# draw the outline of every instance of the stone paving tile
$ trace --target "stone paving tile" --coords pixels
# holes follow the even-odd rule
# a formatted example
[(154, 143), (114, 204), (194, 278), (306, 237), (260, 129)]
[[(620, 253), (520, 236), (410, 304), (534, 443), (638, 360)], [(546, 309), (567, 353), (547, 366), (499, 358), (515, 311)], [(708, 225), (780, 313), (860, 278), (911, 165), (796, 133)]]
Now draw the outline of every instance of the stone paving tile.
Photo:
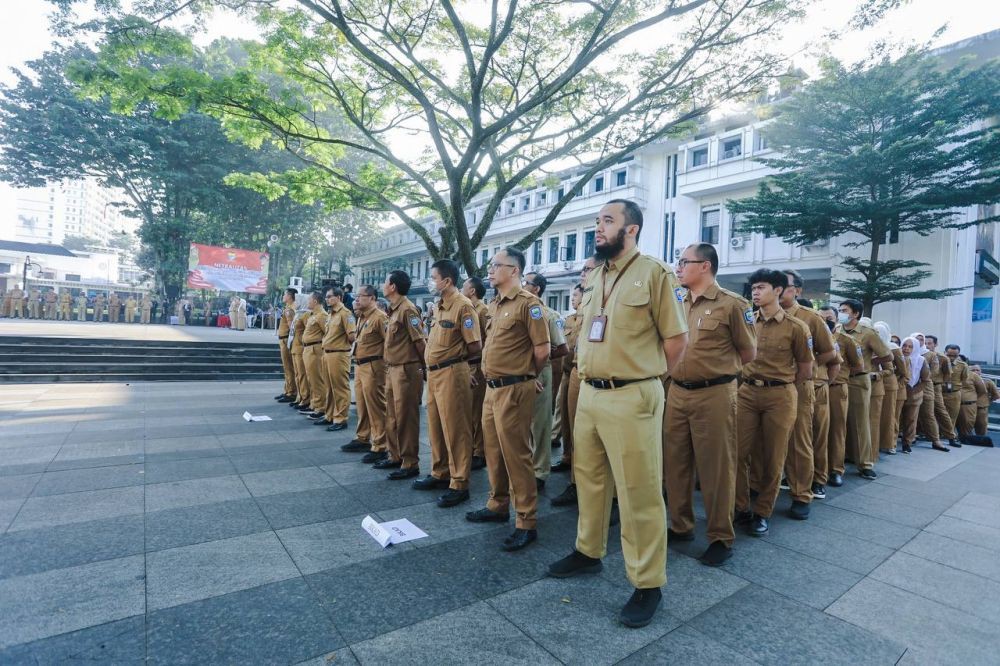
[(918, 536), (904, 546), (902, 552), (910, 554), (985, 578), (995, 582), (1000, 582), (1000, 559), (996, 551), (928, 532), (921, 532)]
[(180, 605), (299, 576), (299, 572), (272, 531), (149, 553), (147, 557), (147, 597), (150, 610), (156, 610)]
[(250, 496), (241, 478), (235, 474), (229, 476), (205, 478), (146, 485), (146, 511), (152, 512), (231, 500), (246, 499)]
[(986, 526), (981, 524), (943, 515), (927, 526), (924, 531), (947, 537), (979, 547), (986, 548), (992, 551), (1000, 551), (1000, 529)]
[(942, 505), (931, 506), (918, 500), (902, 504), (892, 503), (857, 492), (853, 492), (836, 498), (828, 502), (829, 506), (848, 510), (860, 514), (916, 528), (922, 528), (942, 514), (949, 503)]
[(11, 532), (21, 530), (54, 526), (143, 513), (143, 488), (139, 486), (90, 491), (44, 497), (33, 497), (26, 500), (13, 524), (8, 528)]
[(0, 597), (4, 606), (4, 620), (0, 624), (0, 648), (19, 643), (23, 643), (145, 613), (143, 582), (143, 556), (133, 556), (40, 573), (0, 580)]
[(18, 512), (23, 505), (25, 499), (8, 499), (4, 500), (0, 500), (0, 533), (5, 532), (13, 521)]
[(301, 525), (323, 522), (358, 514), (370, 513), (344, 489), (339, 487), (317, 489), (264, 496), (257, 499), (258, 504), (274, 530)]
[[(145, 451), (145, 446), (140, 434), (135, 439), (110, 440), (104, 439), (93, 441), (83, 442), (74, 437), (59, 450), (54, 462), (99, 458), (114, 458), (126, 456), (142, 455)], [(106, 438), (110, 436), (106, 434), (102, 435)]]
[(145, 480), (143, 464), (133, 464), (131, 465), (113, 466), (62, 471), (46, 472), (34, 488), (33, 497), (64, 494), (83, 491), (142, 485)]
[(623, 666), (630, 666), (672, 664), (693, 664), (719, 666), (753, 666), (756, 662), (688, 626), (684, 625), (656, 640), (619, 663)]
[(62, 445), (40, 445), (38, 446), (30, 445), (7, 448), (2, 450), (3, 461), (5, 466), (41, 464), (47, 464), (54, 459), (60, 451)]
[(865, 576), (894, 553), (892, 549), (851, 536), (806, 523), (789, 528), (772, 530), (764, 540), (800, 553), (821, 561), (836, 565)]
[(10, 464), (0, 465), (0, 478), (5, 478), (13, 476), (20, 476), (44, 472), (51, 464), (42, 462), (40, 463)]
[(987, 495), (972, 493), (956, 503), (946, 511), (946, 515), (993, 528), (1000, 528), (1000, 498), (991, 498)]
[(10, 532), (0, 537), (0, 578), (8, 578), (138, 554), (143, 551), (144, 520), (142, 515), (130, 515), (118, 517), (35, 529)]
[(360, 664), (376, 665), (405, 663), (416, 664), (446, 663), (451, 664), (560, 664), (556, 659), (490, 606), (484, 603), (476, 603), (353, 645), (351, 649)]
[(195, 458), (180, 460), (157, 460), (147, 461), (145, 465), (145, 478), (147, 484), (152, 484), (195, 479), (235, 475), (237, 472), (227, 456), (218, 456), (217, 457)]
[(4, 477), (0, 477), (0, 500), (22, 499), (28, 497), (39, 479), (41, 478), (41, 474), (28, 474), (23, 475)]
[(63, 634), (16, 645), (0, 651), (0, 663), (17, 664), (58, 664), (84, 662), (104, 664), (140, 664), (144, 662), (146, 649), (144, 616), (138, 615)]
[[(384, 549), (361, 528), (361, 522), (365, 515), (357, 515), (337, 520), (298, 526), (280, 530), (276, 533), (300, 571), (305, 575), (374, 559), (391, 556), (414, 547), (411, 543), (395, 545)], [(376, 516), (376, 520), (384, 521)]]
[(256, 497), (291, 492), (321, 488), (333, 487), (337, 485), (327, 474), (315, 467), (287, 469), (250, 473), (245, 473), (241, 475), (251, 494)]
[(294, 451), (260, 451), (253, 453), (229, 457), (240, 474), (268, 471), (311, 467), (312, 463), (301, 453)]
[(917, 528), (911, 527), (820, 503), (812, 502), (809, 525), (821, 527), (891, 548), (899, 548), (919, 532)]
[(145, 459), (144, 453), (136, 453), (117, 456), (64, 459), (57, 459), (48, 464), (42, 471), (47, 471), (52, 472), (57, 471), (94, 468), (125, 465), (143, 463)]
[(331, 620), (306, 583), (300, 577), (152, 612), (149, 617), (148, 640), (148, 662), (164, 664), (199, 663), (220, 664), (259, 664), (294, 663), (311, 656), (340, 648), (345, 644)]
[(261, 532), (271, 529), (268, 522), (253, 499), (239, 499), (146, 513), (145, 547), (147, 551), (161, 550)]
[[(839, 663), (894, 664), (905, 651), (905, 645), (870, 633), (854, 625), (755, 585), (751, 585), (709, 609), (688, 624), (696, 630), (761, 664), (824, 663), (833, 658)], [(891, 613), (883, 617), (907, 617)]]

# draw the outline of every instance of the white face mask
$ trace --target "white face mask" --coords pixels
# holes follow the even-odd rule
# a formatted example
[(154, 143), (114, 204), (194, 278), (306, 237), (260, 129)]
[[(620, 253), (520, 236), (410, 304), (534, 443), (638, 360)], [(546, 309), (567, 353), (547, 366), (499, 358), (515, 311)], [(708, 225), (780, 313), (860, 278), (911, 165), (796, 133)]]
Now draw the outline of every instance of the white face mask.
[(840, 324), (846, 324), (851, 320), (848, 314), (843, 312), (839, 312), (837, 319)]

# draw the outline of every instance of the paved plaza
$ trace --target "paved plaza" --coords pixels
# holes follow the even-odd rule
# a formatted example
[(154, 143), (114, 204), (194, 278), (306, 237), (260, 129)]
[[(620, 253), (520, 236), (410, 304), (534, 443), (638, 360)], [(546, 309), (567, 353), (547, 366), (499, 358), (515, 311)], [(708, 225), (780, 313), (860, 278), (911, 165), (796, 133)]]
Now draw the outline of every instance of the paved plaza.
[[(564, 581), (545, 578), (546, 566), (572, 549), (576, 513), (540, 502), (539, 542), (522, 552), (502, 553), (498, 545), (511, 528), (466, 523), (464, 511), (482, 506), (487, 488), (486, 470), (473, 473), (473, 501), (456, 509), (438, 509), (433, 494), (412, 490), (408, 482), (391, 482), (339, 449), (351, 432), (327, 433), (270, 398), (281, 390), (278, 382), (0, 385), (0, 664), (84, 662), (102, 663), (313, 664), (632, 664), (995, 664), (1000, 647), (1000, 452), (966, 446), (944, 455), (919, 445), (912, 455), (883, 458), (875, 483), (848, 476), (846, 485), (813, 504), (811, 520), (802, 524), (780, 516), (790, 501), (783, 493), (768, 537), (758, 540), (739, 535), (732, 560), (722, 569), (708, 569), (692, 558), (705, 549), (702, 508), (696, 542), (671, 545), (663, 606), (650, 627), (623, 629), (615, 618), (632, 590), (624, 577), (618, 531), (613, 528), (603, 574)], [(430, 537), (382, 550), (359, 526), (365, 514), (380, 520), (409, 518)], [(544, 494), (550, 498), (564, 489), (566, 477), (554, 474)], [(243, 410), (273, 417), (271, 422), (245, 423)], [(421, 469), (430, 471), (427, 442), (423, 435)]]
[(48, 337), (185, 342), (248, 343), (259, 343), (276, 342), (275, 330), (249, 329), (241, 331), (195, 324), (185, 326), (158, 324), (129, 324), (121, 323), (0, 319), (0, 336), (9, 336), (28, 340), (38, 337)]

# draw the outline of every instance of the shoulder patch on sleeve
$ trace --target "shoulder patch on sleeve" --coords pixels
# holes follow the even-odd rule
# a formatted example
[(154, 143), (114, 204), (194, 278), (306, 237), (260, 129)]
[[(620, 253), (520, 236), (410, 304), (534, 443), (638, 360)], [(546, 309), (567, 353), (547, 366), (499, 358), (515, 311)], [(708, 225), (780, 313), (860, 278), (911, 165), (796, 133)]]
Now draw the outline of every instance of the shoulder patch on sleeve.
[(473, 320), (471, 317), (467, 317), (463, 320), (463, 324), (464, 328), (469, 329), (473, 328), (474, 324)]
[(565, 328), (565, 323), (564, 319), (560, 318), (556, 320), (556, 325), (560, 330), (564, 330)]
[(354, 322), (356, 321), (354, 316), (349, 314), (347, 317), (347, 319), (348, 323), (352, 324), (356, 323)]
[(754, 314), (752, 308), (748, 308), (743, 312), (744, 319), (747, 324), (754, 324)]
[(856, 352), (859, 358), (863, 358), (863, 352), (861, 346), (856, 344), (855, 346), (856, 348)]
[(841, 348), (838, 342), (834, 342), (834, 351), (838, 353), (839, 354), (841, 350)]
[(810, 350), (814, 349), (813, 348), (813, 339), (810, 335), (808, 338), (807, 336), (807, 345)]
[(531, 318), (537, 320), (542, 318), (543, 314), (541, 306), (537, 305), (532, 305), (529, 310), (529, 314)]
[(419, 317), (415, 316), (414, 316), (410, 318), (409, 322), (412, 326), (417, 327), (421, 326), (420, 325), (420, 321)]
[(678, 302), (682, 302), (684, 298), (685, 293), (682, 287), (675, 287), (674, 292), (676, 298)]

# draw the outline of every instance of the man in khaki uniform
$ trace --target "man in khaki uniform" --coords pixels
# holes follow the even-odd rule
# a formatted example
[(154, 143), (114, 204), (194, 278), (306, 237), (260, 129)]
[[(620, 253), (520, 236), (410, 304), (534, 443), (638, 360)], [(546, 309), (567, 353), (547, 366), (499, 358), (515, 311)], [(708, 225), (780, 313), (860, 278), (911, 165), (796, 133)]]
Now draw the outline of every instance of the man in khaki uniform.
[[(542, 490), (551, 471), (551, 464), (553, 417), (552, 409), (553, 397), (553, 367), (552, 360), (564, 357), (567, 352), (566, 340), (563, 334), (563, 324), (558, 313), (542, 303), (544, 317), (549, 329), (550, 344), (552, 348), (548, 362), (539, 377), (543, 389), (535, 398), (531, 429), (532, 439), (533, 460), (537, 487)], [(541, 300), (547, 285), (545, 276), (537, 273), (527, 273), (525, 276), (524, 289)]]
[(327, 408), (329, 388), (323, 358), (323, 338), (326, 332), (328, 316), (322, 305), (322, 293), (314, 290), (310, 295), (308, 305), (310, 316), (306, 324), (302, 339), (303, 343), (303, 362), (309, 379), (311, 412), (307, 413), (308, 417), (315, 419), (323, 418)]
[(93, 321), (98, 322), (103, 322), (106, 302), (106, 296), (102, 293), (100, 293), (95, 296), (94, 303), (94, 310)]
[(756, 352), (756, 336), (750, 304), (741, 297), (720, 287), (717, 282), (718, 256), (712, 244), (701, 243), (687, 246), (677, 263), (679, 283), (687, 289), (683, 302), (690, 338), (682, 361), (671, 369), (671, 389), (667, 395), (663, 463), (665, 483), (670, 502), (668, 539), (687, 541), (694, 539), (695, 521), (693, 499), (696, 470), (705, 506), (709, 546), (699, 561), (710, 566), (720, 566), (730, 557), (735, 535), (732, 522), (732, 509), (735, 503), (737, 378), (743, 366), (753, 360)]
[(228, 311), (228, 315), (230, 320), (230, 324), (229, 328), (232, 330), (238, 330), (238, 321), (239, 299), (236, 295), (230, 298)]
[(326, 291), (326, 300), (329, 311), (327, 326), (322, 345), (324, 365), (328, 387), (327, 405), (324, 417), (315, 420), (313, 425), (327, 425), (329, 431), (339, 431), (347, 428), (351, 398), (350, 379), (351, 350), (356, 336), (356, 321), (354, 313), (342, 303), (343, 291), (340, 287), (332, 287)]
[(977, 411), (975, 423), (975, 434), (978, 436), (987, 436), (988, 430), (988, 414), (990, 405), (1000, 399), (1000, 391), (994, 381), (986, 379), (982, 377), (982, 368), (978, 365), (974, 365), (970, 367), (974, 380), (978, 377), (983, 386), (983, 392), (977, 391)]
[(301, 413), (308, 413), (312, 411), (310, 406), (311, 396), (309, 377), (305, 362), (303, 338), (308, 321), (312, 313), (307, 309), (296, 313), (291, 325), (291, 339), (290, 351), (295, 369), (296, 387), (296, 399), (289, 405)]
[(121, 301), (117, 292), (112, 292), (110, 296), (108, 305), (109, 309), (109, 322), (113, 323), (117, 323), (120, 321)]
[(88, 306), (86, 293), (82, 292), (75, 298), (76, 312), (76, 320), (84, 323), (87, 319), (87, 308)]
[(134, 295), (130, 293), (125, 302), (124, 313), (125, 319), (125, 323), (130, 324), (135, 323), (135, 314), (137, 303)]
[[(981, 378), (972, 371), (964, 355), (959, 355), (959, 359), (966, 367), (962, 384), (960, 409), (956, 419), (956, 429), (962, 443), (976, 443), (969, 437), (973, 437), (977, 410), (977, 403), (979, 396), (986, 394), (986, 388)], [(946, 349), (946, 353), (950, 352), (949, 345)]]
[(597, 217), (595, 239), (598, 258), (606, 262), (589, 276), (581, 307), (583, 325), (578, 340), (578, 371), (582, 382), (574, 433), (573, 466), (578, 495), (579, 513), (576, 548), (569, 556), (549, 566), (549, 575), (559, 577), (599, 571), (606, 549), (612, 503), (616, 490), (621, 517), (622, 544), (626, 573), (635, 590), (618, 617), (628, 627), (643, 627), (651, 621), (662, 598), (660, 587), (666, 583), (666, 512), (663, 500), (662, 434), (664, 401), (662, 374), (681, 363), (687, 341), (681, 289), (670, 267), (638, 252), (637, 243), (643, 222), (641, 209), (632, 201), (614, 199), (603, 206)]
[(871, 391), (873, 378), (884, 367), (891, 367), (892, 359), (891, 351), (872, 328), (860, 324), (863, 307), (859, 300), (849, 299), (840, 303), (838, 319), (841, 323), (843, 332), (847, 334), (861, 350), (863, 367), (861, 372), (852, 374), (848, 380), (847, 449), (851, 451), (861, 477), (871, 481), (878, 477), (874, 469), (873, 447), (870, 418), (872, 407)]
[(8, 316), (12, 318), (25, 318), (24, 303), (24, 292), (19, 285), (9, 292), (10, 302), (8, 311)]
[(386, 436), (386, 369), (384, 361), (385, 335), (388, 318), (377, 306), (377, 292), (372, 285), (362, 285), (353, 304), (358, 317), (358, 331), (353, 351), (355, 370), (355, 397), (358, 415), (358, 427), (355, 439), (340, 448), (347, 452), (366, 452), (361, 461), (366, 464), (374, 464), (386, 459), (388, 455)]
[(438, 506), (445, 509), (469, 500), (469, 476), (471, 471), (472, 433), (468, 415), (472, 407), (471, 375), (468, 358), (480, 358), (482, 347), (477, 314), (471, 302), (460, 293), (456, 285), (459, 278), (459, 267), (454, 261), (443, 259), (435, 262), (431, 268), (431, 278), (439, 297), (435, 310), (435, 323), (429, 334), (424, 357), (427, 370), (427, 414), (432, 457), (432, 473), (412, 484), (418, 490), (449, 489), (437, 501)]
[(72, 297), (68, 289), (64, 289), (59, 296), (59, 319), (63, 321), (70, 321), (72, 314), (71, 312), (72, 308)]
[[(560, 440), (562, 445), (562, 454), (559, 462), (550, 467), (552, 472), (572, 472), (572, 454), (573, 450), (572, 435), (573, 424), (572, 420), (575, 416), (575, 409), (571, 416), (569, 409), (569, 397), (571, 377), (576, 366), (575, 356), (578, 336), (582, 321), (579, 309), (582, 301), (583, 289), (582, 283), (578, 283), (574, 286), (571, 296), (571, 307), (575, 312), (565, 318), (563, 332), (566, 339), (567, 353), (563, 360), (562, 369), (563, 376), (557, 398), (557, 407), (559, 411)], [(572, 501), (566, 504), (576, 504), (575, 484), (573, 483), (571, 473)], [(577, 397), (579, 389), (579, 378), (577, 373), (576, 385)], [(557, 505), (556, 497), (552, 502)]]
[(0, 317), (8, 317), (10, 312), (10, 293), (5, 289), (0, 289)]
[(28, 300), (28, 313), (31, 319), (41, 319), (43, 315), (41, 296), (41, 291), (37, 288), (32, 288), (27, 296)]
[(840, 355), (839, 372), (830, 376), (829, 397), (829, 426), (825, 460), (814, 458), (814, 484), (838, 487), (843, 485), (846, 443), (848, 400), (848, 381), (851, 375), (863, 372), (862, 350), (851, 337), (836, 327), (838, 313), (836, 309), (829, 305), (821, 308), (820, 313), (824, 318), (838, 348)]
[(932, 379), (934, 387), (935, 398), (933, 406), (933, 411), (938, 427), (941, 438), (947, 439), (950, 446), (955, 446), (957, 434), (944, 399), (945, 390), (950, 391), (954, 389), (951, 374), (951, 363), (949, 358), (937, 350), (938, 338), (933, 335), (926, 335), (924, 343), (929, 352), (938, 362), (930, 365)]
[(811, 382), (797, 383), (797, 410), (795, 423), (790, 437), (785, 466), (785, 473), (792, 501), (789, 515), (796, 520), (809, 519), (810, 504), (814, 496), (825, 497), (825, 488), (814, 484), (815, 445), (822, 449), (821, 456), (825, 460), (827, 440), (825, 430), (821, 439), (814, 440), (813, 436), (817, 414), (828, 423), (829, 415), (829, 400), (827, 386), (830, 376), (839, 373), (839, 355), (832, 337), (824, 319), (815, 310), (801, 306), (796, 299), (801, 294), (804, 283), (800, 273), (791, 269), (783, 271), (788, 279), (788, 285), (780, 296), (780, 305), (787, 314), (806, 324), (813, 342), (814, 359)]
[(141, 311), (140, 318), (140, 323), (145, 324), (149, 324), (151, 319), (152, 299), (150, 295), (147, 293), (142, 296), (140, 307)]
[(43, 295), (44, 313), (45, 320), (54, 321), (58, 319), (58, 295), (54, 288), (45, 291)]
[[(469, 358), (469, 364), (472, 375), (471, 382), (473, 383), (472, 394), (471, 426), (473, 443), (471, 465), (472, 470), (483, 469), (486, 465), (482, 424), (482, 414), (486, 391), (485, 379), (481, 366), (481, 357), (477, 356)], [(481, 341), (485, 341), (487, 326), (487, 307), (482, 301), (486, 292), (485, 286), (480, 278), (474, 276), (467, 279), (463, 285), (462, 294), (469, 299), (477, 313)]]
[(282, 394), (275, 396), (275, 400), (282, 403), (294, 402), (296, 395), (296, 382), (294, 362), (292, 358), (289, 342), (289, 337), (291, 333), (291, 325), (295, 317), (295, 299), (298, 293), (296, 288), (287, 288), (282, 295), (283, 306), (279, 317), (277, 333), (279, 344), (279, 349), (284, 379), (284, 385)]
[[(736, 484), (736, 524), (745, 524), (750, 536), (763, 537), (769, 532), (769, 521), (778, 495), (781, 476), (787, 453), (787, 444), (797, 417), (797, 400), (800, 383), (811, 389), (813, 358), (812, 339), (807, 325), (784, 311), (780, 305), (780, 296), (789, 283), (785, 273), (762, 268), (749, 277), (754, 305), (758, 306), (754, 324), (757, 341), (757, 351), (754, 361), (742, 369), (743, 382), (739, 389), (737, 403), (738, 461)], [(758, 492), (756, 498), (751, 498), (751, 487)]]
[(969, 381), (969, 366), (961, 359), (960, 346), (948, 343), (945, 347), (945, 354), (949, 361), (951, 368), (950, 383), (942, 388), (943, 400), (956, 438), (948, 444), (954, 447), (961, 447), (958, 423), (963, 401), (962, 394), (963, 388)]
[(405, 480), (419, 475), (419, 409), (423, 391), (423, 362), (425, 347), (423, 327), (420, 310), (407, 298), (411, 285), (411, 277), (405, 271), (395, 270), (389, 273), (383, 286), (383, 293), (391, 304), (386, 326), (384, 356), (388, 369), (388, 378), (386, 394), (386, 426), (389, 457), (372, 465), (377, 469), (392, 469), (387, 478), (391, 480)]

